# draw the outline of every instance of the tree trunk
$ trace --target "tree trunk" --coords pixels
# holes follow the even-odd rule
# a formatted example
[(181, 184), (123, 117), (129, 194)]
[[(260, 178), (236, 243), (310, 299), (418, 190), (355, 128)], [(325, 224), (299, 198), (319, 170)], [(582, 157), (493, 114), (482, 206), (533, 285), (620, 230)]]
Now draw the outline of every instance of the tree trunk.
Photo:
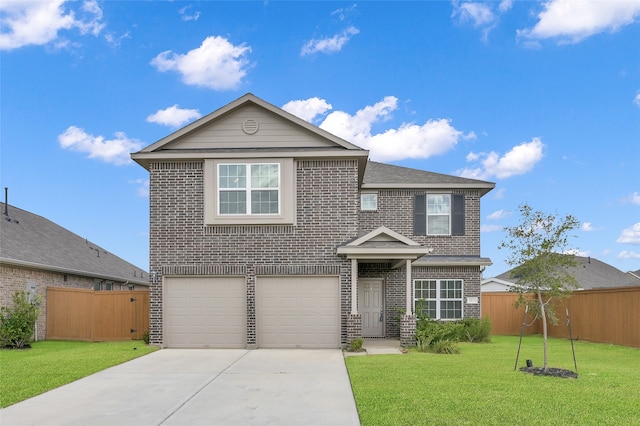
[(547, 371), (548, 367), (548, 361), (547, 338), (547, 324), (545, 308), (542, 297), (542, 293), (538, 290), (538, 301), (540, 305), (540, 310), (542, 319), (543, 327), (543, 336), (544, 358), (544, 371)]

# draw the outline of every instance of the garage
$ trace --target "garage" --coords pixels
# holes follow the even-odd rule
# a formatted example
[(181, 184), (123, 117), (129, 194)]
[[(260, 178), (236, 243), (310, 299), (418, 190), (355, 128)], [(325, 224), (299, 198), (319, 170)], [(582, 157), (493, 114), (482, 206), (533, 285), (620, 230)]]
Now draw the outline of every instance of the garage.
[(340, 348), (340, 278), (335, 276), (284, 276), (279, 277), (256, 277), (256, 316), (257, 346), (261, 348)]
[(164, 277), (164, 346), (175, 348), (246, 348), (247, 343), (246, 332), (246, 286), (244, 277)]

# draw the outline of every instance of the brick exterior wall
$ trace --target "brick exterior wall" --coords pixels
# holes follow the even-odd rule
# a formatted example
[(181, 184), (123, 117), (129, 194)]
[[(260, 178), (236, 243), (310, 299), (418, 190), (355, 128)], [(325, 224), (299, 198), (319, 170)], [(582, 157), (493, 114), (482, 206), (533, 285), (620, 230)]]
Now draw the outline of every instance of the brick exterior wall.
[[(400, 338), (400, 319), (406, 311), (406, 268), (391, 269), (391, 264), (385, 263), (360, 263), (358, 267), (358, 278), (382, 278), (384, 288), (385, 338)], [(412, 267), (412, 279), (463, 279), (463, 317), (468, 318), (480, 318), (480, 304), (467, 304), (467, 298), (472, 297), (480, 298), (481, 273), (478, 266), (461, 266), (453, 267), (443, 266), (441, 267)]]
[[(256, 275), (339, 275), (341, 279), (341, 341), (343, 345), (353, 339), (359, 325), (357, 318), (350, 316), (351, 292), (351, 275), (350, 260), (336, 254), (336, 247), (359, 235), (385, 226), (433, 249), (433, 255), (480, 256), (480, 193), (476, 190), (456, 191), (465, 195), (465, 236), (413, 236), (413, 212), (414, 194), (425, 191), (403, 190), (378, 190), (378, 210), (371, 212), (359, 211), (359, 189), (357, 185), (357, 163), (353, 160), (307, 160), (295, 162), (296, 184), (296, 225), (219, 225), (204, 225), (204, 190), (214, 190), (214, 183), (204, 184), (204, 161), (154, 163), (150, 165), (150, 274), (156, 273), (156, 279), (150, 281), (150, 342), (161, 346), (163, 339), (162, 310), (162, 275), (244, 275), (246, 279), (247, 299), (247, 348), (256, 346), (256, 316), (255, 289)], [(389, 263), (358, 263), (359, 278), (382, 278), (384, 283), (385, 337), (401, 338), (401, 319), (406, 303), (406, 268), (392, 269)], [(481, 270), (477, 267), (412, 267), (412, 279), (464, 279), (464, 317), (480, 318), (480, 304), (467, 304), (467, 297), (480, 297)]]
[[(451, 192), (465, 194), (465, 236), (435, 236), (413, 235), (414, 194), (426, 192), (423, 190), (379, 190), (378, 195), (378, 209), (374, 211), (359, 211), (359, 236), (383, 226), (393, 230), (427, 247), (434, 248), (432, 255), (459, 256), (480, 256), (480, 194), (477, 190), (455, 191)], [(384, 283), (385, 299), (385, 337), (400, 338), (401, 334), (400, 318), (406, 309), (406, 268), (392, 269), (390, 264), (360, 263), (357, 274), (362, 278), (382, 278)], [(463, 266), (423, 267), (413, 266), (412, 271), (412, 279), (462, 279), (464, 283), (463, 294), (463, 317), (480, 318), (480, 304), (468, 304), (466, 298), (473, 297), (480, 299), (481, 269), (477, 266)]]
[(93, 278), (16, 266), (3, 264), (0, 267), (0, 306), (13, 307), (13, 296), (16, 291), (25, 291), (29, 283), (36, 283), (36, 293), (40, 296), (41, 302), (39, 307), (40, 311), (37, 322), (37, 340), (44, 340), (46, 337), (46, 322), (47, 312), (46, 287), (57, 287), (87, 289), (92, 289), (94, 285), (94, 280)]
[(465, 194), (465, 236), (421, 236), (413, 234), (414, 194), (426, 192), (422, 190), (379, 190), (378, 195), (378, 209), (374, 211), (359, 211), (359, 231), (361, 235), (383, 226), (393, 230), (417, 242), (434, 249), (431, 255), (470, 256), (480, 256), (480, 194), (478, 190), (455, 191), (451, 193)]
[[(295, 166), (296, 180), (297, 221), (295, 225), (241, 226), (204, 226), (204, 163), (200, 161), (188, 162), (158, 162), (150, 165), (150, 274), (157, 277), (150, 282), (150, 343), (162, 345), (162, 275), (178, 272), (182, 275), (221, 271), (222, 266), (236, 270), (242, 270), (247, 282), (247, 344), (251, 348), (256, 343), (255, 313), (255, 277), (266, 271), (276, 271), (284, 275), (341, 275), (341, 308), (342, 314), (341, 341), (344, 345), (347, 340), (347, 317), (350, 307), (350, 261), (336, 254), (336, 247), (356, 236), (359, 204), (357, 162), (353, 160), (316, 160), (312, 161), (297, 161)], [(214, 185), (212, 181), (206, 188), (213, 191)]]

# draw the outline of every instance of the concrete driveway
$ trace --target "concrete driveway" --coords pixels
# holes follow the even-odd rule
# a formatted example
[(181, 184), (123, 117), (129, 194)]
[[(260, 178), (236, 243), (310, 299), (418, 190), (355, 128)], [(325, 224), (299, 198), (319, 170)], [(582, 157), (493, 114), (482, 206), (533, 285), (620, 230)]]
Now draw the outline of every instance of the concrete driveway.
[(341, 350), (266, 350), (164, 349), (101, 372), (0, 410), (0, 422), (3, 426), (34, 425), (107, 425), (111, 426), (180, 425), (359, 425), (359, 419)]

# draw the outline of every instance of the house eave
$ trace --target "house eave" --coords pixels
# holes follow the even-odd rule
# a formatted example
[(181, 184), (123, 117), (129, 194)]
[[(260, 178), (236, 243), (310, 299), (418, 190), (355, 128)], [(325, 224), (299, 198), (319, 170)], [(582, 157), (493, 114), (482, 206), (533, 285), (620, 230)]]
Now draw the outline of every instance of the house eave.
[(361, 188), (364, 190), (395, 189), (433, 190), (440, 190), (444, 191), (457, 190), (464, 190), (471, 189), (480, 191), (481, 195), (485, 195), (490, 191), (495, 188), (495, 184), (488, 182), (484, 184), (446, 183), (448, 184), (440, 183), (435, 184), (415, 183), (364, 183)]
[(252, 150), (219, 151), (215, 150), (207, 151), (185, 151), (183, 152), (170, 151), (144, 152), (131, 153), (131, 158), (147, 170), (149, 169), (149, 164), (155, 161), (190, 161), (210, 159), (235, 159), (258, 158), (279, 158), (283, 157), (287, 158), (302, 159), (314, 158), (321, 159), (344, 158), (354, 158), (365, 163), (370, 151), (340, 150), (309, 150), (305, 151), (297, 150), (266, 150), (262, 151)]
[(339, 247), (337, 253), (340, 255), (345, 255), (350, 259), (354, 258), (358, 259), (360, 258), (365, 259), (400, 259), (417, 258), (424, 255), (426, 250), (432, 250), (423, 248), (421, 250), (413, 249), (396, 249), (392, 250), (381, 248), (376, 248), (364, 249), (357, 247)]
[(414, 266), (489, 266), (493, 264), (490, 258), (474, 257), (468, 257), (430, 256), (424, 256), (414, 262)]
[(301, 160), (310, 159), (318, 160), (325, 159), (355, 159), (358, 163), (358, 182), (360, 186), (363, 180), (365, 168), (369, 153), (369, 151), (363, 150), (345, 150), (341, 149), (321, 150), (276, 150), (244, 150), (222, 151), (215, 150), (207, 151), (187, 151), (181, 152), (171, 151), (139, 152), (130, 154), (132, 159), (148, 171), (151, 163), (161, 161), (176, 161), (180, 162), (197, 161), (203, 161), (209, 159), (236, 159), (240, 160), (244, 159), (267, 158), (293, 158), (294, 160), (303, 159)]
[(27, 261), (5, 258), (0, 258), (0, 265), (8, 265), (41, 270), (66, 274), (75, 275), (106, 280), (120, 282), (127, 282), (138, 285), (149, 286), (149, 281), (145, 279), (129, 278), (117, 276), (101, 274), (69, 268), (51, 265), (45, 265)]

